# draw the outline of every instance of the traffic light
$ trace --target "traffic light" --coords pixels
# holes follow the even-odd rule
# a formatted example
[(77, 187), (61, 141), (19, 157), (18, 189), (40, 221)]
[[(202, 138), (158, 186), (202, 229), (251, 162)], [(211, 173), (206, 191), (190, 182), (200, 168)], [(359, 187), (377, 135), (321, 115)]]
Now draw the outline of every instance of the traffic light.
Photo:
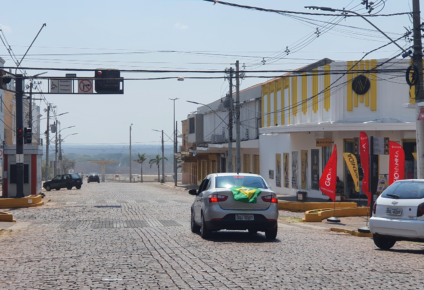
[(24, 128), (24, 143), (27, 144), (31, 144), (32, 142), (32, 128)]
[(17, 144), (23, 144), (23, 130), (22, 128), (18, 128), (17, 131)]
[(6, 85), (9, 83), (10, 83), (11, 79), (12, 79), (10, 75), (8, 75), (6, 71), (2, 70), (0, 70), (0, 89), (7, 89)]
[(95, 70), (95, 91), (100, 94), (123, 94), (123, 78), (120, 77), (120, 70), (104, 69), (106, 70)]

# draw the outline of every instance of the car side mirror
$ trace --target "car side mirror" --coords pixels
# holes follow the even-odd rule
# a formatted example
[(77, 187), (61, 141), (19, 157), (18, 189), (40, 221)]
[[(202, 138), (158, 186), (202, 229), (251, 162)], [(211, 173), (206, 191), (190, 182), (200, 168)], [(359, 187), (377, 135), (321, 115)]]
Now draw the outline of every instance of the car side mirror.
[(191, 189), (188, 191), (190, 195), (197, 195), (197, 190), (195, 189)]

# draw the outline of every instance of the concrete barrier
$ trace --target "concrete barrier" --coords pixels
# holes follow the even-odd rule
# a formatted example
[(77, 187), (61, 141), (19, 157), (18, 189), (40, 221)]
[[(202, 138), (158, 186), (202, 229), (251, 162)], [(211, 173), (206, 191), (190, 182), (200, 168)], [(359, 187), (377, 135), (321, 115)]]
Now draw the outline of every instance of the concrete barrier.
[(320, 222), (324, 219), (334, 216), (339, 217), (361, 216), (365, 216), (369, 215), (369, 208), (367, 207), (353, 207), (351, 208), (335, 208), (337, 209), (332, 208), (320, 209), (310, 210), (305, 212), (305, 217), (301, 220), (304, 222)]
[(278, 201), (278, 206), (279, 210), (298, 211), (304, 211), (320, 209), (332, 208), (336, 207), (337, 208), (353, 208), (357, 207), (357, 203), (355, 202), (301, 202), (283, 201), (279, 200), (281, 201)]
[(34, 196), (30, 196), (19, 198), (0, 198), (0, 208), (4, 209), (7, 208), (18, 208), (31, 207), (43, 205), (45, 203), (42, 201), (42, 197), (41, 195), (38, 195)]

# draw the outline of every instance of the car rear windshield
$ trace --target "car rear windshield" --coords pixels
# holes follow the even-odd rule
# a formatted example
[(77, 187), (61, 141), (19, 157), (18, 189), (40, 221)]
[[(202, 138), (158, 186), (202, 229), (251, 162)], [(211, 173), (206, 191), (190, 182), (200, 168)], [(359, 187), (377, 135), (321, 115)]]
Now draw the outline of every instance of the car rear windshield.
[(263, 188), (267, 188), (266, 184), (265, 183), (261, 177), (255, 176), (239, 176), (235, 175), (237, 176), (222, 176), (216, 177), (216, 187), (219, 188), (224, 188), (239, 187), (243, 186), (246, 187)]
[(77, 179), (82, 178), (77, 174), (71, 174), (71, 175), (73, 179)]
[(424, 198), (424, 182), (421, 182), (409, 181), (407, 182), (397, 182), (388, 187), (382, 194), (382, 196), (386, 198), (401, 199), (420, 199)]

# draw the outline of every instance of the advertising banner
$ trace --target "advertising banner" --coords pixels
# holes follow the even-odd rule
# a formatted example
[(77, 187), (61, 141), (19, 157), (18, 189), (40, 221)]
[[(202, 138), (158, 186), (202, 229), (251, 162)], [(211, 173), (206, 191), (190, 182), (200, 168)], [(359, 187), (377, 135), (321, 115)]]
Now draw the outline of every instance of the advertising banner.
[(400, 180), (404, 179), (405, 167), (405, 154), (403, 149), (401, 145), (395, 142), (391, 141), (389, 141), (389, 185), (398, 180)]
[(319, 186), (320, 184), (320, 190), (332, 200), (335, 202), (336, 191), (337, 175), (337, 148), (334, 144), (334, 148), (331, 156), (327, 164), (324, 169), (323, 173), (320, 179)]
[(355, 155), (351, 153), (343, 153), (343, 156), (348, 168), (354, 183), (356, 193), (357, 192), (359, 192), (359, 173), (357, 159)]

